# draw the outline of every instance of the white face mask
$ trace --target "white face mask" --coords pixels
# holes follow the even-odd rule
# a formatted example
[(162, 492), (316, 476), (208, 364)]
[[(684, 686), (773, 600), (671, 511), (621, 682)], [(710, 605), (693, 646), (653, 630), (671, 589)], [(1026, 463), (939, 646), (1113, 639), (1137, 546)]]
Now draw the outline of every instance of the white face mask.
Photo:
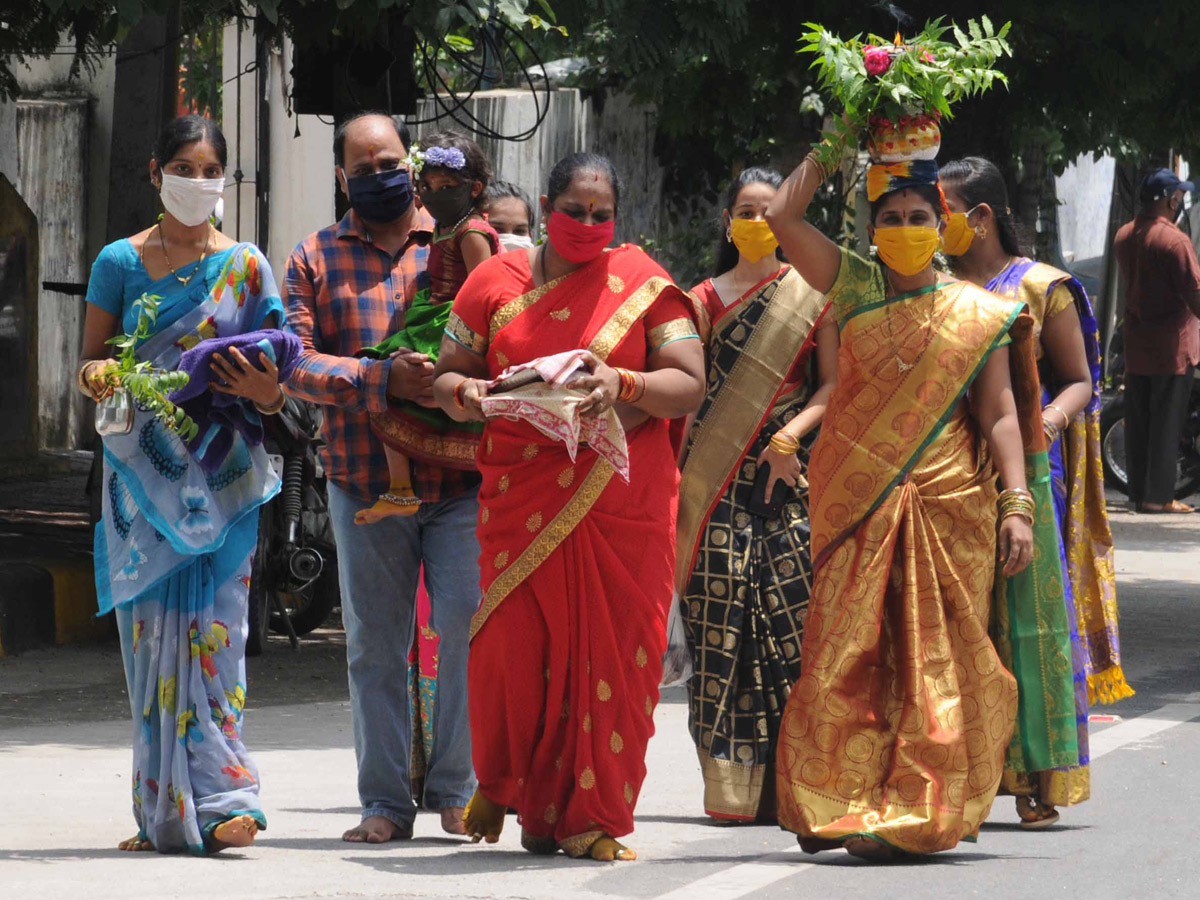
[(508, 234), (498, 234), (500, 244), (503, 250), (506, 251), (517, 249), (530, 249), (535, 246), (530, 236), (510, 233)]
[(166, 211), (183, 224), (189, 226), (198, 226), (210, 218), (222, 197), (225, 186), (224, 178), (202, 179), (195, 179), (163, 173), (160, 196)]

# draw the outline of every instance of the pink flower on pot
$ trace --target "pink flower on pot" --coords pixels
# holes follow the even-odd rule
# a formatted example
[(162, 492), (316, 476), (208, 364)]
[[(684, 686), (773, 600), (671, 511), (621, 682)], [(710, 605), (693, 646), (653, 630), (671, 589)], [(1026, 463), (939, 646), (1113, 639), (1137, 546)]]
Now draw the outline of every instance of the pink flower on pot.
[(866, 70), (869, 75), (878, 76), (886, 72), (891, 65), (891, 57), (886, 49), (868, 44), (864, 49), (864, 61)]

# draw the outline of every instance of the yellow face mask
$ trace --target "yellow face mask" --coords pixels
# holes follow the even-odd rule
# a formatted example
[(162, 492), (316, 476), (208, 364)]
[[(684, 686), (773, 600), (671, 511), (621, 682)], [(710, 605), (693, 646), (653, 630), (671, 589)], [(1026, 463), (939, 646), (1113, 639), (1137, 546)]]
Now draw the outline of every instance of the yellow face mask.
[(964, 213), (952, 213), (946, 220), (946, 226), (942, 235), (942, 249), (947, 255), (956, 256), (963, 256), (972, 245), (977, 230), (969, 225), (968, 218), (978, 207)]
[(749, 262), (754, 263), (774, 252), (778, 246), (778, 242), (766, 221), (761, 219), (744, 219), (739, 218), (731, 220), (730, 231), (732, 240), (738, 250)]
[(890, 269), (903, 276), (914, 276), (929, 265), (938, 246), (940, 238), (938, 228), (931, 226), (893, 226), (877, 228), (875, 232), (875, 242), (881, 259)]

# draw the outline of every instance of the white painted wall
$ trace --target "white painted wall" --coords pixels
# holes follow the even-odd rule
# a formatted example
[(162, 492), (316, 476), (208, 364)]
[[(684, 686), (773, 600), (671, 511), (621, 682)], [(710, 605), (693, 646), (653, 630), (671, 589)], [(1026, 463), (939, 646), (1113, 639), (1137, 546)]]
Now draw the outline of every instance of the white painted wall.
[[(270, 216), (267, 254), (281, 288), (286, 260), (293, 247), (308, 235), (334, 222), (333, 125), (314, 116), (289, 114), (290, 71), (292, 64), (292, 44), (285, 38), (282, 49), (271, 52), (267, 72), (251, 72), (232, 82), (238, 73), (238, 26), (232, 23), (225, 28), (223, 59), (223, 128), (228, 145), (227, 188), (225, 193), (223, 231), (237, 239), (255, 241), (258, 236), (255, 183), (257, 175), (257, 146), (255, 122), (259, 89), (267, 91), (269, 97), (271, 145)], [(254, 60), (254, 36), (249, 26), (240, 32), (242, 68)], [(239, 167), (244, 175), (240, 193), (233, 176)], [(240, 121), (237, 108), (239, 87), (242, 107)], [(238, 216), (239, 192), (241, 205), (240, 226)]]
[(1106, 251), (1107, 235), (1115, 172), (1115, 161), (1107, 154), (1096, 161), (1090, 154), (1084, 154), (1071, 164), (1057, 180), (1059, 234), (1064, 257), (1073, 268), (1077, 266), (1095, 269), (1098, 275)]

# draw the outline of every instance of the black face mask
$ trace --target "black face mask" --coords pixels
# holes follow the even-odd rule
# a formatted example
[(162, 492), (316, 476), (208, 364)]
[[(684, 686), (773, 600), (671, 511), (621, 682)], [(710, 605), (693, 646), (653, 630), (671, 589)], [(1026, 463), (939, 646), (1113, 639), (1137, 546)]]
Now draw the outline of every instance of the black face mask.
[(421, 202), (440, 226), (447, 227), (454, 225), (470, 213), (473, 202), (471, 181), (438, 191), (425, 189), (420, 192)]
[(378, 223), (390, 223), (402, 217), (411, 207), (414, 195), (409, 172), (402, 168), (346, 178), (350, 206), (365, 220)]

